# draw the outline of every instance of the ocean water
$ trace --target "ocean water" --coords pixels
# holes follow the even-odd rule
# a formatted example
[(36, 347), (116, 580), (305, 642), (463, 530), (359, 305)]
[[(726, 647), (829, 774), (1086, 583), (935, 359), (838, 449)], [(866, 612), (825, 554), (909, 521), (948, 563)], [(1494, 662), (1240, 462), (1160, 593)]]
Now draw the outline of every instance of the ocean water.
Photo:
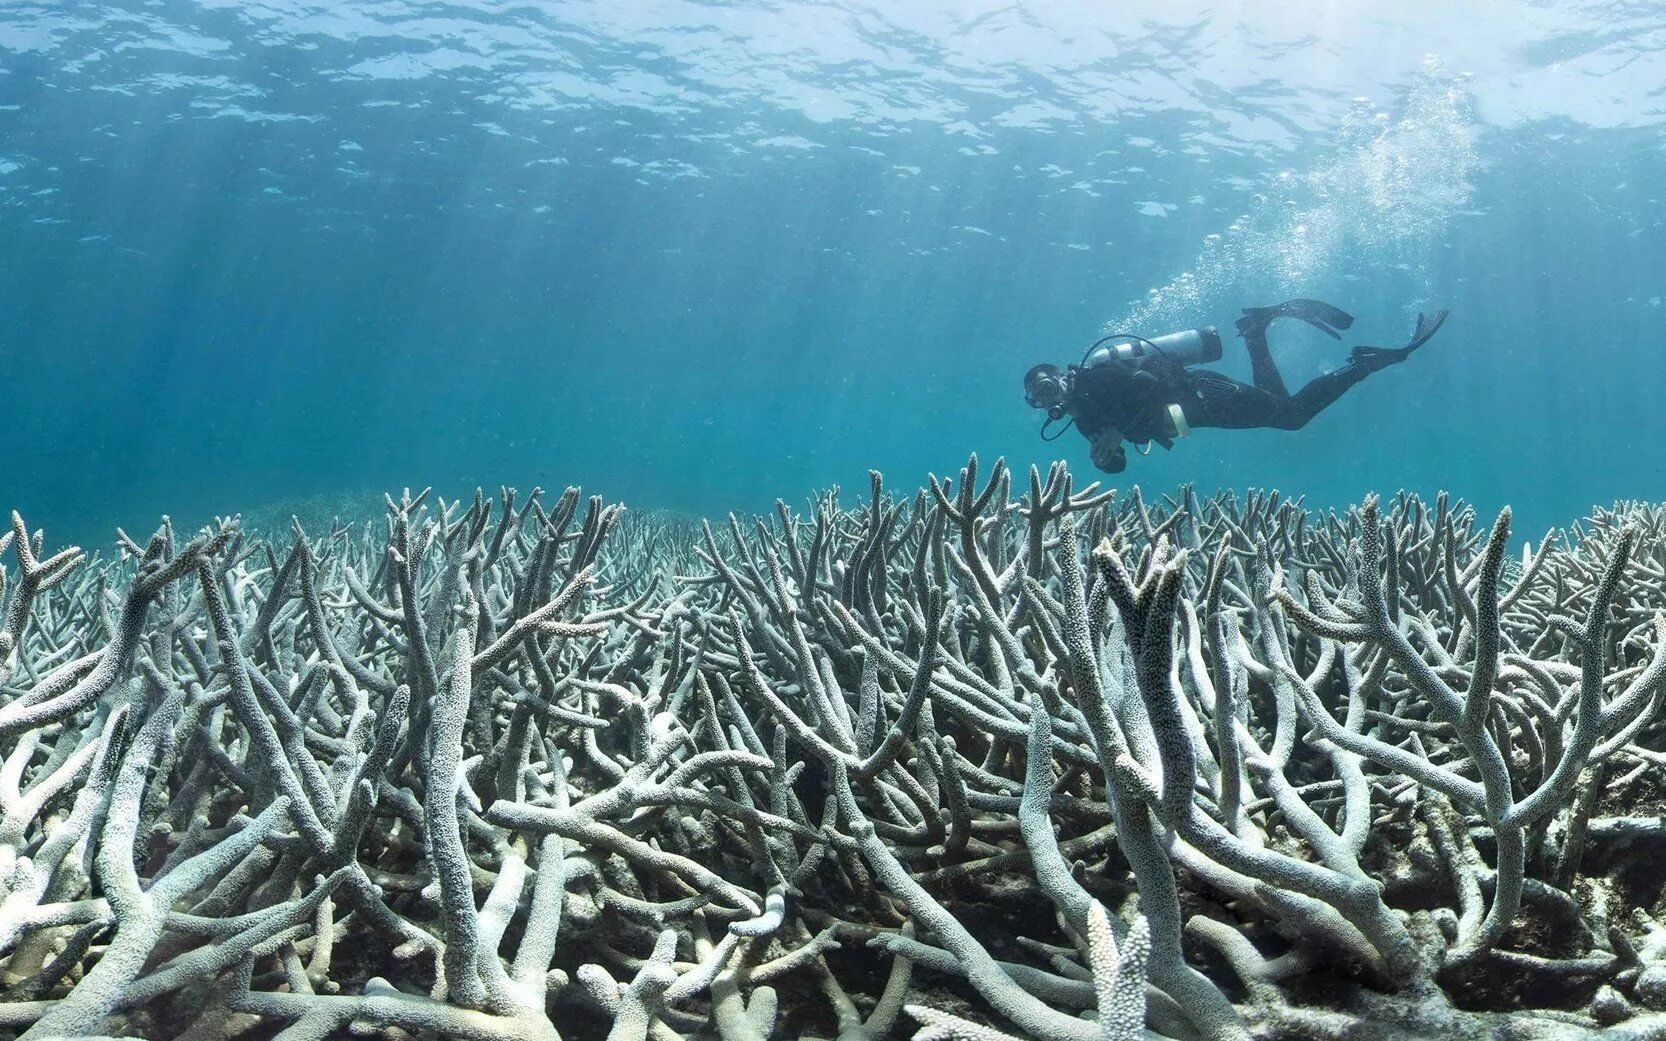
[[(1023, 466), (1065, 457), (1084, 480), (1092, 469), (1081, 437), (1043, 443), (1019, 382), (1035, 361), (1072, 362), (1101, 333), (1231, 325), (1238, 308), (1301, 295), (1333, 300), (1359, 317), (1344, 344), (1284, 322), (1273, 341), (1292, 385), (1340, 363), (1351, 343), (1399, 344), (1422, 309), (1451, 308), (1448, 327), (1410, 363), (1373, 376), (1301, 432), (1205, 432), (1132, 463), (1119, 486), (1277, 489), (1328, 506), (1374, 491), (1450, 489), (1488, 511), (1512, 503), (1522, 538), (1616, 499), (1664, 499), (1666, 11), (1648, 2), (1380, 3), (790, 3), (627, 0), (553, 3), (158, 0), (101, 4), (8, 2), (0, 13), (0, 500), (61, 543), (107, 546), (114, 529), (311, 504), (375, 507), (383, 489), (577, 485), (631, 505), (696, 512), (760, 511), (835, 484), (860, 490), (872, 468), (905, 490), (978, 454)], [(1223, 370), (1246, 377), (1241, 346), (1229, 337)]]

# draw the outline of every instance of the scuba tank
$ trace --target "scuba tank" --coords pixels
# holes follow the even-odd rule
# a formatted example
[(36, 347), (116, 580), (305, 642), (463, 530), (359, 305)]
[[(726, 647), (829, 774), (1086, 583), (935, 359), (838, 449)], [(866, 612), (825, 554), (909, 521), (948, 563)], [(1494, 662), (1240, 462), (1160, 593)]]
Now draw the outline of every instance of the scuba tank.
[(1166, 359), (1184, 366), (1221, 360), (1223, 350), (1222, 339), (1214, 326), (1208, 326), (1198, 329), (1185, 330), (1148, 338), (1122, 333), (1105, 337), (1089, 349), (1081, 364), (1081, 368), (1091, 368), (1116, 362), (1139, 363), (1155, 357)]

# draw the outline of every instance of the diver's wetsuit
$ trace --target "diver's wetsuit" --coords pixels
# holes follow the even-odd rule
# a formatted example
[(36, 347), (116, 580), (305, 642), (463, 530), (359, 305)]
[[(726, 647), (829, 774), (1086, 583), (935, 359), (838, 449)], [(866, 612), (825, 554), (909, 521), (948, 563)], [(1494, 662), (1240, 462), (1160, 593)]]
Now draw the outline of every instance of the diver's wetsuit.
[(1291, 396), (1270, 354), (1265, 324), (1250, 326), (1243, 334), (1252, 365), (1253, 386), (1206, 369), (1186, 370), (1191, 397), (1182, 404), (1189, 424), (1200, 427), (1242, 428), (1267, 427), (1288, 430), (1298, 430), (1348, 390), (1380, 367), (1354, 358), (1338, 369), (1313, 379)]
[(1340, 310), (1312, 301), (1292, 301), (1275, 307), (1248, 309), (1237, 324), (1250, 356), (1254, 383), (1248, 384), (1207, 369), (1185, 367), (1167, 359), (1152, 357), (1136, 363), (1118, 361), (1077, 371), (1068, 407), (1082, 433), (1091, 441), (1111, 432), (1134, 444), (1155, 442), (1169, 448), (1180, 433), (1170, 406), (1178, 406), (1186, 427), (1299, 429), (1368, 375), (1403, 359), (1430, 337), (1446, 315), (1442, 311), (1431, 321), (1421, 318), (1412, 342), (1402, 349), (1356, 347), (1344, 366), (1316, 378), (1291, 395), (1270, 353), (1265, 329), (1277, 317), (1298, 317), (1336, 337), (1331, 324), (1346, 330), (1353, 319)]

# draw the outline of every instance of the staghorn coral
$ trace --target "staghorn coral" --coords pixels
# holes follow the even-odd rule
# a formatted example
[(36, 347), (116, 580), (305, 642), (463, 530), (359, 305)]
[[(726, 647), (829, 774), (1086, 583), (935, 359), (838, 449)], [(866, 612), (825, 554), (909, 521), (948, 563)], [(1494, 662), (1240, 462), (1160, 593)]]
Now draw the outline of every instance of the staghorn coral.
[(121, 534), (119, 560), (54, 553), (13, 514), (0, 641), (0, 1033), (24, 1037), (334, 1038), (1006, 1038), (1666, 1037), (1666, 964), (1648, 851), (1666, 839), (1659, 769), (1666, 760), (1666, 514), (1625, 503), (1508, 560), (1509, 513), (1484, 529), (1464, 504), (1406, 496), (1321, 516), (1274, 495), (1117, 501), (1054, 467), (1015, 498), (1011, 472), (972, 461), (959, 475), (899, 500), (875, 474), (865, 504), (842, 509), (836, 493), (719, 529), (566, 494), (387, 499), (382, 521), (265, 538), (228, 520), (181, 545), (167, 522), (145, 545)]

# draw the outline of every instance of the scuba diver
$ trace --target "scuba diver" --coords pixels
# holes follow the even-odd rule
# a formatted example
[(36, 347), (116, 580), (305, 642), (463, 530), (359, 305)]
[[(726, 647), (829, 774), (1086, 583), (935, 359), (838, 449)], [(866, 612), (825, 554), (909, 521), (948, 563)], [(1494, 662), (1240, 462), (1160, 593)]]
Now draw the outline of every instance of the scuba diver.
[(1354, 323), (1351, 315), (1317, 300), (1295, 299), (1271, 307), (1246, 308), (1236, 324), (1252, 362), (1253, 385), (1193, 365), (1222, 358), (1222, 339), (1214, 326), (1148, 338), (1125, 333), (1111, 334), (1091, 345), (1080, 363), (1064, 369), (1045, 363), (1031, 367), (1024, 379), (1026, 402), (1049, 415), (1041, 430), (1044, 440), (1057, 440), (1070, 424), (1049, 437), (1047, 427), (1068, 415), (1090, 443), (1092, 463), (1106, 473), (1121, 473), (1128, 463), (1123, 441), (1148, 447), (1153, 441), (1166, 449), (1198, 427), (1299, 429), (1366, 376), (1406, 359), (1434, 335), (1449, 314), (1445, 309), (1419, 318), (1411, 340), (1400, 348), (1354, 347), (1345, 366), (1316, 378), (1291, 395), (1270, 354), (1266, 331), (1272, 321), (1287, 317), (1302, 320), (1336, 339)]

